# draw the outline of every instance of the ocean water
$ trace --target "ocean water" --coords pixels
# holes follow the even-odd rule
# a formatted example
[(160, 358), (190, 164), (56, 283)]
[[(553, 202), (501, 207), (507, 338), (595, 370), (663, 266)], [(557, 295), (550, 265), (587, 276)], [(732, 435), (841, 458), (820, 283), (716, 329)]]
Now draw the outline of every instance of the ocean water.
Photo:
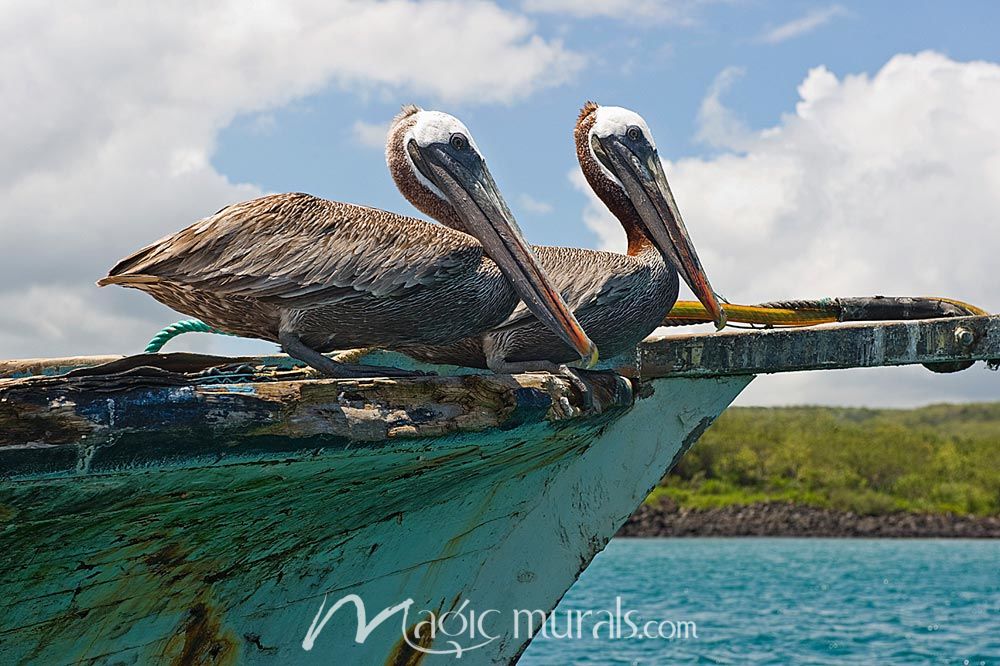
[[(522, 666), (581, 664), (977, 664), (1000, 665), (1000, 541), (982, 540), (707, 539), (614, 539), (563, 599), (555, 614), (555, 635), (537, 636), (522, 658)], [(622, 617), (628, 610), (638, 630), (636, 638)], [(586, 610), (605, 612), (585, 617)]]

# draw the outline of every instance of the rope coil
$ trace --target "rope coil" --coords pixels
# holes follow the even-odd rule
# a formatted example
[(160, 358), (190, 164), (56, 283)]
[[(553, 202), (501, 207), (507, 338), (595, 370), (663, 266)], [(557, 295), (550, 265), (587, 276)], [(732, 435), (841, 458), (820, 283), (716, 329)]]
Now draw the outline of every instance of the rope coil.
[(158, 353), (166, 343), (175, 337), (185, 333), (198, 332), (235, 336), (235, 335), (211, 326), (200, 320), (196, 319), (180, 320), (164, 328), (153, 337), (144, 349), (144, 353)]
[[(988, 315), (986, 311), (973, 305), (949, 298), (931, 297), (877, 297), (828, 298), (809, 300), (790, 300), (751, 305), (724, 304), (723, 308), (730, 323), (757, 325), (768, 327), (801, 327), (827, 323), (873, 321), (888, 321), (978, 315)], [(681, 326), (712, 322), (712, 317), (699, 301), (678, 301), (661, 324), (665, 326)]]

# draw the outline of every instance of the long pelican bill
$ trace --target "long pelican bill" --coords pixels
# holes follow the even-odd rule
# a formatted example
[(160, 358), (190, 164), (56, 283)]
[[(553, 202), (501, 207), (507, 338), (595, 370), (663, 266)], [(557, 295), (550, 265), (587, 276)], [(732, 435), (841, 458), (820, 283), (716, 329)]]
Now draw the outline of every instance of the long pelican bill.
[(618, 178), (643, 221), (656, 247), (670, 259), (695, 295), (711, 315), (717, 329), (722, 329), (728, 319), (717, 299), (685, 226), (669, 186), (660, 160), (654, 148), (646, 143), (636, 152), (615, 136), (603, 138), (594, 137), (593, 146), (595, 151)]
[(549, 280), (510, 212), (484, 162), (480, 159), (457, 160), (442, 143), (421, 148), (411, 141), (406, 147), (417, 169), (446, 196), (466, 225), (467, 231), (478, 239), (491, 259), (495, 262), (533, 314), (579, 354), (587, 368), (596, 365), (598, 358), (598, 349), (581, 327), (561, 296)]

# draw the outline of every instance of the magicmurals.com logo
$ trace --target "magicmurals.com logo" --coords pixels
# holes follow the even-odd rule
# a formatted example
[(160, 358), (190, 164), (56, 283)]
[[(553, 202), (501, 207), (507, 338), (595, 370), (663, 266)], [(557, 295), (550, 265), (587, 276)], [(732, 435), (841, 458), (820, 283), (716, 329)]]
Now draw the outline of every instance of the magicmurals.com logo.
[[(415, 623), (411, 625), (410, 614), (414, 602), (411, 598), (382, 610), (369, 621), (364, 602), (358, 595), (350, 594), (341, 598), (327, 609), (325, 597), (306, 634), (302, 644), (303, 650), (310, 651), (323, 629), (337, 611), (352, 603), (356, 612), (355, 643), (363, 644), (375, 629), (394, 615), (400, 614), (402, 639), (411, 649), (428, 654), (450, 655), (460, 659), (464, 653), (482, 648), (499, 639), (505, 632), (500, 626), (505, 614), (497, 609), (476, 610), (464, 599), (457, 609), (441, 613), (425, 609), (416, 612)], [(540, 610), (512, 610), (508, 627), (516, 641), (538, 635), (554, 639), (606, 639), (611, 640), (640, 639), (682, 640), (698, 638), (696, 623), (692, 621), (644, 620), (636, 610), (624, 610), (621, 597), (615, 597), (615, 610), (565, 610), (548, 614)]]

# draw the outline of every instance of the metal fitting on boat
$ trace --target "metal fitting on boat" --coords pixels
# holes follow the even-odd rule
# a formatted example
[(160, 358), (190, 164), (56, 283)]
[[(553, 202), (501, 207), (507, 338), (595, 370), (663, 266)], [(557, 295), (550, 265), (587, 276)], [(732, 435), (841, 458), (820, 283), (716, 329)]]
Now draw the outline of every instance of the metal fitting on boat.
[(974, 343), (976, 339), (975, 333), (969, 329), (964, 327), (960, 327), (955, 330), (954, 335), (956, 342), (963, 347), (971, 347)]

